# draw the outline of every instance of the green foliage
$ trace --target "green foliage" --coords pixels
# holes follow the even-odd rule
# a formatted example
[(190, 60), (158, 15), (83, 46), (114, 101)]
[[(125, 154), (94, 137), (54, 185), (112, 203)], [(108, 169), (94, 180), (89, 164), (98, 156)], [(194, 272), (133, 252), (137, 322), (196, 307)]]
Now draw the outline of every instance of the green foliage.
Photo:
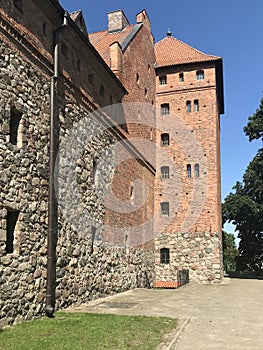
[(139, 349), (144, 350), (149, 349), (155, 349), (163, 339), (165, 334), (169, 333), (175, 328), (177, 323), (176, 319), (162, 317), (128, 316), (98, 314), (78, 313), (67, 313), (58, 313), (54, 319), (44, 319), (27, 322), (0, 331), (0, 349), (13, 350), (43, 350), (47, 349), (58, 350), (94, 350), (107, 349), (112, 350)]
[(231, 271), (235, 271), (236, 267), (236, 259), (238, 255), (238, 251), (235, 242), (235, 238), (233, 234), (223, 231), (223, 257), (224, 269), (226, 272)]
[(260, 137), (263, 141), (263, 99), (262, 97), (260, 104), (260, 106), (253, 115), (248, 117), (249, 121), (247, 125), (244, 128), (244, 130), (250, 141), (254, 140), (255, 139), (260, 139)]
[[(237, 259), (237, 269), (241, 270), (260, 271), (263, 267), (263, 149), (260, 149), (247, 168), (243, 178), (243, 182), (237, 182), (233, 188), (236, 193), (231, 193), (227, 196), (223, 205), (223, 222), (232, 221), (236, 226), (236, 230), (240, 239), (239, 250), (239, 255)], [(263, 137), (263, 100), (262, 98), (260, 107), (252, 117), (249, 117), (249, 121), (244, 130), (250, 140), (258, 139)]]

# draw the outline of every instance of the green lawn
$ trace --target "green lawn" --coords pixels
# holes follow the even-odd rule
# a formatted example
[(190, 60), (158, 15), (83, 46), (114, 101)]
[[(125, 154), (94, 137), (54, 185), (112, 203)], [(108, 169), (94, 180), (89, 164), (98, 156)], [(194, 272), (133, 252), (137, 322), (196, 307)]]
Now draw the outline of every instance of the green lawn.
[(176, 326), (176, 320), (171, 318), (138, 316), (125, 316), (104, 314), (72, 313), (58, 312), (55, 318), (51, 319), (45, 318), (23, 323), (0, 330), (0, 350), (43, 350), (47, 349), (51, 350), (69, 350), (90, 349), (94, 350), (107, 349), (117, 350), (134, 349), (149, 350), (156, 349), (157, 345), (163, 340), (165, 335), (171, 332)]

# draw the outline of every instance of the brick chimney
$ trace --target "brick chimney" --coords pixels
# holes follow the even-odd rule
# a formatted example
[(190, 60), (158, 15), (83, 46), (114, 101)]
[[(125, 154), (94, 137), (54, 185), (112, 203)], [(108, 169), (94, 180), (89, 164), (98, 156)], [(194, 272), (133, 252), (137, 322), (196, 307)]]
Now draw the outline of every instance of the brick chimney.
[(110, 33), (114, 32), (121, 31), (127, 26), (130, 24), (122, 10), (117, 10), (108, 13), (108, 32)]

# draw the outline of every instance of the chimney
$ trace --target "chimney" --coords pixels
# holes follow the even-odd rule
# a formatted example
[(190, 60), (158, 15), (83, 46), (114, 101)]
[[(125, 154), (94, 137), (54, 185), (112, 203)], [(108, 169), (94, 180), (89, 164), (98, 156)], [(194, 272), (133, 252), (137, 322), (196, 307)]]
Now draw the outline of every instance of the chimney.
[(108, 31), (109, 33), (121, 31), (127, 26), (129, 25), (129, 22), (126, 17), (123, 11), (121, 10), (117, 10), (108, 13)]

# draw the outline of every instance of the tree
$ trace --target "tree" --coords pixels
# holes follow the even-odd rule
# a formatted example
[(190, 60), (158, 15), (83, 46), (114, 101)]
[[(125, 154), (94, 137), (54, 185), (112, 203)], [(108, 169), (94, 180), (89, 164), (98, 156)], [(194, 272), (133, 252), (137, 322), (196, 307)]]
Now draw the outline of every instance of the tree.
[[(260, 149), (247, 168), (243, 178), (243, 182), (237, 182), (233, 188), (236, 193), (231, 193), (227, 196), (223, 205), (223, 222), (229, 221), (236, 225), (236, 230), (240, 239), (239, 250), (239, 255), (237, 259), (237, 269), (241, 270), (260, 271), (263, 267), (263, 149)], [(263, 98), (259, 108), (253, 116), (249, 117), (249, 121), (244, 130), (250, 141), (263, 137)]]
[(238, 250), (235, 243), (235, 239), (234, 234), (223, 231), (223, 259), (224, 269), (226, 272), (231, 271), (235, 271), (236, 269), (236, 259), (238, 255)]

